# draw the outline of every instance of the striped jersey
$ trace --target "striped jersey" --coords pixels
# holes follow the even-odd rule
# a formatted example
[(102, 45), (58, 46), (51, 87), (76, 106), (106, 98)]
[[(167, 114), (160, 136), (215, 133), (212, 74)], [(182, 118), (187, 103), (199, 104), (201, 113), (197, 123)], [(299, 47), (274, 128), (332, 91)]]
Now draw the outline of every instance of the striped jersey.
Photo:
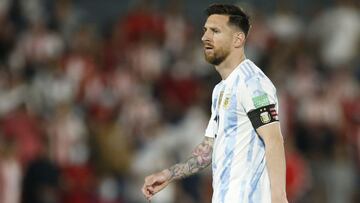
[(215, 86), (212, 95), (211, 117), (204, 136), (214, 138), (213, 154), (212, 159), (213, 185), (213, 192), (212, 203), (271, 203), (270, 183), (266, 166), (265, 151), (265, 146), (262, 140), (253, 127), (247, 115), (248, 112), (254, 109), (271, 104), (275, 104), (275, 108), (278, 110), (276, 92), (275, 87), (266, 75), (251, 61), (246, 59), (237, 66), (228, 77)]

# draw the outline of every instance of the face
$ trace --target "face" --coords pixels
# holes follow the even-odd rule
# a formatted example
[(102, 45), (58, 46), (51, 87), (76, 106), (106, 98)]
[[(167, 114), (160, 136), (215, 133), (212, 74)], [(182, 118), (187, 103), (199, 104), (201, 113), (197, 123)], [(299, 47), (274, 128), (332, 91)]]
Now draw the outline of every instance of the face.
[(204, 33), (202, 37), (202, 41), (204, 46), (204, 51), (205, 59), (210, 63), (214, 65), (219, 65), (224, 61), (231, 51), (233, 39), (234, 30), (228, 25), (228, 21), (229, 17), (224, 15), (219, 15), (215, 14), (208, 17), (206, 22), (204, 26)]

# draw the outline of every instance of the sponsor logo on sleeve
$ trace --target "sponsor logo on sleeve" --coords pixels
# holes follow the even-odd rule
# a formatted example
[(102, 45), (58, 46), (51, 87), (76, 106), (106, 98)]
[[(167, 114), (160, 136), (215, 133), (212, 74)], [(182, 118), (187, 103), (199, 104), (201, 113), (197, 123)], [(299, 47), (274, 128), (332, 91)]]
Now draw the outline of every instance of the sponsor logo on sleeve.
[(257, 96), (252, 98), (253, 103), (254, 103), (255, 108), (257, 108), (265, 106), (270, 104), (267, 94), (262, 94), (264, 95)]

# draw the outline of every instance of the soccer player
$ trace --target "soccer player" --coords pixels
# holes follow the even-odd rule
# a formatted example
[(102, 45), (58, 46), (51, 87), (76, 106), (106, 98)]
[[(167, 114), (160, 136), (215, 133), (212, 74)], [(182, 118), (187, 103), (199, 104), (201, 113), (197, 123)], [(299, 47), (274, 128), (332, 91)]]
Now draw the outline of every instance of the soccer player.
[(250, 25), (248, 16), (239, 8), (233, 5), (213, 4), (206, 9), (207, 19), (203, 28), (204, 32), (202, 37), (205, 59), (214, 66), (223, 80), (215, 86), (212, 95), (211, 117), (208, 124), (203, 141), (194, 150), (189, 159), (162, 171), (146, 177), (142, 190), (144, 196), (148, 199), (175, 180), (181, 179), (198, 172), (212, 163), (213, 181), (213, 190), (212, 203), (287, 203), (285, 188), (285, 159), (283, 141), (278, 116), (278, 104), (275, 87), (269, 79), (251, 60), (247, 59), (244, 53), (244, 45), (246, 41)]

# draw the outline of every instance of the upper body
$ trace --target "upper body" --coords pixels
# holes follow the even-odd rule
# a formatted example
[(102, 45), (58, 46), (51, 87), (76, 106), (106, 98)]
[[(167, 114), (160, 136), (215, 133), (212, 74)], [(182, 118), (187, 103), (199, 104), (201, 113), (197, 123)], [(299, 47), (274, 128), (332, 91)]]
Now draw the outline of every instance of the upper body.
[(150, 198), (172, 181), (186, 177), (199, 171), (212, 163), (213, 175), (213, 203), (252, 202), (267, 202), (286, 203), (285, 182), (285, 160), (283, 140), (277, 116), (277, 106), (276, 91), (272, 83), (256, 65), (245, 57), (244, 50), (245, 41), (250, 27), (248, 16), (237, 7), (231, 5), (213, 4), (206, 10), (208, 17), (204, 26), (204, 33), (202, 38), (205, 59), (212, 64), (223, 79), (214, 89), (212, 99), (212, 114), (205, 135), (204, 141), (197, 146), (188, 160), (173, 166), (158, 173), (146, 177), (144, 186), (142, 190), (146, 198)]
[[(237, 66), (226, 79), (217, 84), (214, 89), (212, 99), (212, 114), (206, 131), (205, 136), (214, 139), (212, 158), (213, 186), (213, 202), (240, 202), (269, 202), (271, 196), (270, 187), (270, 183), (266, 166), (265, 150), (265, 146), (263, 141), (256, 131), (248, 115), (252, 110), (268, 106), (274, 103), (274, 120), (276, 120), (277, 103), (276, 90), (269, 79), (265, 75), (252, 61), (246, 59)], [(264, 124), (270, 123), (269, 115), (264, 110), (263, 119)]]

